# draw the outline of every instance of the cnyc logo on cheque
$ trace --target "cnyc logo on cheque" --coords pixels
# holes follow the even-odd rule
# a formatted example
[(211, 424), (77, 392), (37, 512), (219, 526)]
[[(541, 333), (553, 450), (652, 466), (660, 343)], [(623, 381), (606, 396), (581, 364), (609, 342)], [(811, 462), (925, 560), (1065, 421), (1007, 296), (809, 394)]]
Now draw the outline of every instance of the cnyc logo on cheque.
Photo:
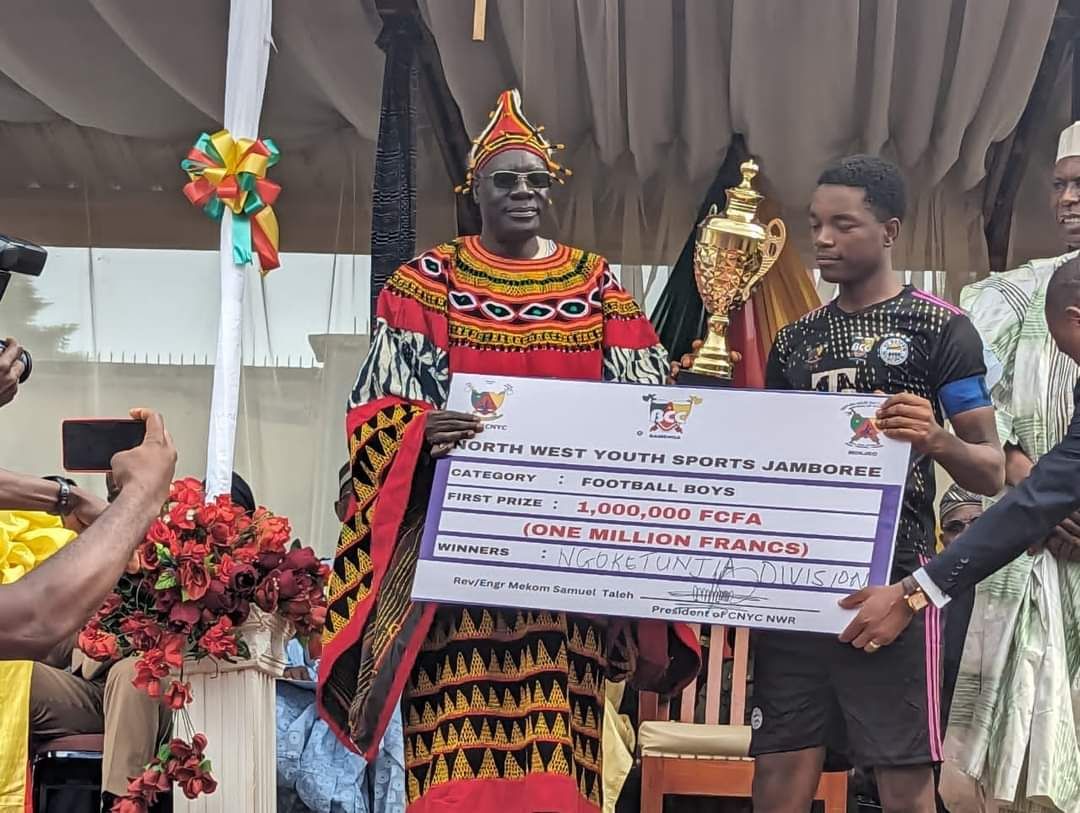
[[(478, 390), (468, 383), (471, 399), (472, 413), (482, 421), (487, 422), (497, 420), (503, 417), (499, 412), (503, 405), (507, 396), (513, 393), (513, 388), (508, 384), (503, 385), (502, 390)], [(486, 382), (490, 386), (497, 382)]]
[[(673, 401), (665, 399), (659, 399), (654, 393), (642, 397), (649, 406), (649, 420), (650, 426), (648, 433), (650, 438), (680, 438), (694, 406), (701, 404), (702, 398), (692, 395), (685, 401)], [(639, 431), (639, 435), (645, 434)]]

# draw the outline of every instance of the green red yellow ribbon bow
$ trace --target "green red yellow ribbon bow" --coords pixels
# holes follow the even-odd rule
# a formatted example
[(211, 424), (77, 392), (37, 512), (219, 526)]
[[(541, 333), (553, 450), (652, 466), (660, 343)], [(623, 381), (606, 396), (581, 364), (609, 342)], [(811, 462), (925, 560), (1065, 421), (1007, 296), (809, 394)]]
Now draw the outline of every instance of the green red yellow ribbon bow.
[(267, 170), (279, 161), (279, 150), (272, 140), (235, 139), (224, 129), (212, 134), (202, 133), (180, 166), (191, 179), (183, 188), (185, 196), (214, 220), (221, 220), (226, 206), (232, 211), (233, 262), (242, 265), (254, 262), (253, 248), (263, 275), (280, 266), (278, 254), (279, 232), (277, 220), (272, 207), (281, 190), (281, 186), (265, 178)]

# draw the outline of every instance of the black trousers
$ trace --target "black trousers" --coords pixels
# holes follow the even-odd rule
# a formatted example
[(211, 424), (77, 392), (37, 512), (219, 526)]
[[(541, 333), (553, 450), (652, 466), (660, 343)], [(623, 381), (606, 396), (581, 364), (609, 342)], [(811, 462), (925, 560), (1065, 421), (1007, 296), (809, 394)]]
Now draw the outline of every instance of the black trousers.
[[(975, 599), (975, 590), (974, 588), (953, 599), (945, 608), (942, 661), (943, 665), (941, 704), (942, 735), (946, 733), (952, 701), (957, 679), (965, 641)], [(947, 813), (947, 809), (941, 800), (940, 795), (936, 794), (936, 802), (939, 813)], [(935, 786), (940, 781), (940, 764), (935, 769)]]

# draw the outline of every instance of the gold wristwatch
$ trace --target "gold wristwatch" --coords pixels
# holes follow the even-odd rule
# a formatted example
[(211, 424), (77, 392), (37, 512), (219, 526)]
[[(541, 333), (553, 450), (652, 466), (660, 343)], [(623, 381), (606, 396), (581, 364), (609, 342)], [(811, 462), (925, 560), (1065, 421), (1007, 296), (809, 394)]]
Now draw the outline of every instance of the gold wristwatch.
[(902, 580), (901, 585), (904, 591), (904, 600), (912, 611), (913, 613), (917, 613), (924, 609), (928, 606), (929, 601), (925, 593), (914, 577), (908, 576)]

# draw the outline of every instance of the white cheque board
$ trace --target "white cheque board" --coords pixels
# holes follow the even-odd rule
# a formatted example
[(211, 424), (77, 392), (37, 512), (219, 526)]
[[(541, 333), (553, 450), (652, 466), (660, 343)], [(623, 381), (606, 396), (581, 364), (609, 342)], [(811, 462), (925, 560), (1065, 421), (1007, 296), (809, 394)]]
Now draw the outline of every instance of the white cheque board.
[(864, 586), (887, 583), (911, 448), (881, 436), (871, 419), (883, 398), (863, 395), (648, 386), (458, 374), (453, 377), (447, 409), (478, 414), (485, 429), (438, 463), (413, 591), (418, 600), (837, 633), (851, 615), (837, 606), (838, 599)]

